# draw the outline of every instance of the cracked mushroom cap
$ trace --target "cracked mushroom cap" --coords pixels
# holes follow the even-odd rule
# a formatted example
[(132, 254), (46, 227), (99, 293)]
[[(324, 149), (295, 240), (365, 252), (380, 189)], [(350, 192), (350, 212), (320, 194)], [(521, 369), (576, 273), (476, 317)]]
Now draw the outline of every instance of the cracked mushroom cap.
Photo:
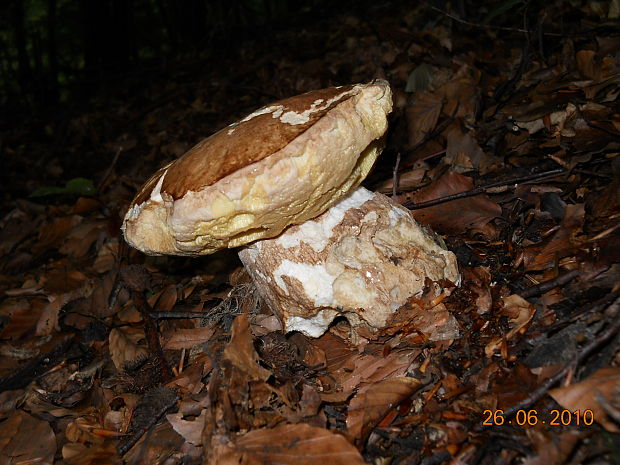
[(369, 84), (350, 85), (314, 91), (277, 102), (260, 109), (203, 140), (178, 159), (164, 167), (148, 180), (131, 204), (122, 227), (127, 243), (149, 255), (206, 255), (221, 249), (240, 246), (257, 240), (276, 236), (291, 224), (299, 224), (322, 213), (360, 184), (370, 170), (382, 148), (381, 138), (387, 128), (387, 115), (392, 109), (391, 92), (387, 81), (376, 81)]

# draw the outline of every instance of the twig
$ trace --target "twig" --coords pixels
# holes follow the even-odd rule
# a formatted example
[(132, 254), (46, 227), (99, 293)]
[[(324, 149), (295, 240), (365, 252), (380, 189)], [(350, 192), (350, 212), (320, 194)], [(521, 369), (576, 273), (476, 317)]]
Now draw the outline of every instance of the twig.
[(200, 318), (204, 318), (209, 315), (205, 312), (186, 312), (164, 311), (155, 311), (150, 313), (151, 318), (156, 320), (163, 319), (185, 319)]
[(530, 33), (526, 26), (527, 26), (527, 21), (526, 14), (527, 10), (526, 8), (523, 14), (523, 18), (525, 37), (525, 42), (522, 48), (520, 62), (518, 68), (512, 77), (498, 86), (493, 95), (493, 99), (498, 102), (503, 103), (507, 102), (512, 96), (530, 61), (530, 46), (531, 44)]
[[(548, 379), (536, 389), (525, 399), (505, 409), (503, 415), (506, 418), (513, 416), (517, 411), (528, 408), (537, 402), (557, 383), (572, 369), (580, 364), (598, 348), (613, 338), (620, 330), (620, 318), (616, 317), (609, 327), (592, 341), (581, 349), (581, 350), (573, 360), (565, 365), (561, 370), (552, 377)], [(608, 308), (609, 313), (616, 314), (620, 311), (620, 298), (617, 298)], [(474, 429), (478, 432), (485, 430), (489, 425), (480, 424)]]
[(163, 383), (169, 382), (172, 378), (172, 372), (164, 356), (159, 337), (159, 333), (156, 325), (151, 316), (150, 306), (141, 291), (132, 290), (131, 294), (133, 302), (140, 312), (143, 318), (143, 322), (147, 344), (151, 352), (157, 361), (159, 365)]
[(159, 365), (163, 383), (169, 382), (172, 378), (172, 372), (165, 358), (160, 342), (158, 329), (152, 316), (151, 308), (144, 295), (144, 291), (148, 286), (148, 282), (150, 278), (147, 271), (142, 267), (138, 265), (129, 265), (121, 267), (120, 277), (130, 292), (132, 300), (135, 306), (142, 315), (146, 341), (151, 353)]
[[(577, 311), (574, 308), (568, 313), (551, 325), (545, 327), (546, 333), (553, 333), (566, 326), (571, 322), (579, 318), (583, 318), (589, 315), (597, 314), (601, 312), (615, 300), (620, 297), (620, 291), (615, 291), (600, 298), (586, 306), (580, 306)], [(587, 277), (584, 281), (588, 281)]]
[(393, 171), (393, 179), (392, 184), (393, 182), (392, 191), (392, 195), (394, 198), (397, 194), (398, 187), (399, 181), (399, 177), (398, 172), (401, 159), (401, 155), (400, 150), (397, 154), (396, 160)]
[(545, 12), (540, 18), (537, 25), (537, 29), (539, 52), (541, 58), (544, 63), (547, 64), (544, 48), (544, 36), (543, 29), (544, 23), (547, 17), (547, 12)]
[(116, 165), (123, 148), (122, 146), (119, 146), (114, 157), (112, 161), (106, 170), (99, 183), (97, 190), (97, 192), (101, 192), (103, 188), (105, 183), (111, 174), (114, 169)]
[(513, 28), (509, 27), (497, 26), (485, 24), (481, 24), (468, 21), (455, 16), (446, 11), (425, 2), (423, 2), (427, 7), (459, 23), (478, 28), (487, 29), (508, 31), (511, 32), (526, 33), (531, 32), (526, 29)]
[(568, 283), (580, 274), (580, 270), (572, 270), (564, 274), (557, 276), (557, 277), (533, 286), (516, 293), (524, 298), (528, 298), (540, 295), (556, 287), (557, 286), (561, 286)]
[[(516, 28), (475, 23), (470, 21), (468, 21), (453, 15), (446, 11), (425, 2), (423, 2), (427, 7), (457, 22), (465, 25), (482, 29), (497, 30), (520, 33), (530, 33), (535, 32), (528, 29), (520, 28)], [(563, 33), (545, 32), (541, 35), (552, 37), (562, 37), (586, 35), (602, 30), (611, 29), (613, 26), (606, 27), (606, 25), (599, 26), (585, 30), (573, 32)]]
[(515, 178), (490, 184), (459, 193), (446, 196), (436, 199), (420, 203), (406, 202), (402, 204), (402, 205), (411, 210), (426, 208), (445, 203), (451, 201), (466, 198), (485, 193), (490, 189), (502, 186), (516, 185), (522, 183), (546, 178), (555, 177), (568, 173), (568, 171), (563, 168), (556, 168), (556, 169), (530, 175)]

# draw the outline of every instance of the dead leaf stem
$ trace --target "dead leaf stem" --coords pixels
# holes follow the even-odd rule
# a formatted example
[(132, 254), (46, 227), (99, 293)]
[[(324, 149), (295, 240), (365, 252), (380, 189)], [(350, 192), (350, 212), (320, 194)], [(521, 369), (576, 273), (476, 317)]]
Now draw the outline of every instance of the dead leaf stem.
[(562, 175), (568, 173), (568, 169), (560, 168), (525, 176), (510, 179), (482, 186), (466, 191), (446, 196), (436, 199), (420, 203), (408, 202), (403, 203), (403, 206), (412, 210), (416, 210), (430, 207), (459, 199), (466, 198), (486, 193), (491, 189), (496, 187), (516, 185), (522, 183), (547, 178), (557, 177)]

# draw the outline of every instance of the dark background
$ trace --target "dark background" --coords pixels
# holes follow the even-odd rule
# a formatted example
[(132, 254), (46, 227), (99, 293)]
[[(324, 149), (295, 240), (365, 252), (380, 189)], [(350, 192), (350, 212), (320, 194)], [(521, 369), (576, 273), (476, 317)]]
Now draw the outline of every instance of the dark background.
[[(61, 185), (79, 176), (98, 184), (112, 163), (118, 175), (127, 174), (140, 183), (160, 165), (179, 155), (206, 136), (268, 102), (318, 88), (382, 78), (389, 80), (401, 100), (392, 116), (392, 135), (404, 124), (397, 111), (403, 107), (403, 93), (410, 71), (421, 64), (448, 65), (455, 55), (476, 63), (498, 90), (509, 83), (516, 70), (496, 67), (497, 59), (514, 62), (513, 55), (521, 50), (543, 59), (560, 49), (560, 41), (550, 36), (539, 42), (514, 31), (524, 25), (534, 31), (544, 18), (542, 31), (567, 33), (595, 28), (597, 17), (586, 18), (583, 6), (561, 1), (551, 2), (516, 0), (435, 2), (288, 0), (4, 0), (0, 16), (0, 149), (3, 162), (0, 197), (3, 212), (12, 199), (28, 196), (37, 189)], [(394, 155), (388, 150), (382, 160), (393, 165)], [(451, 41), (450, 51), (440, 38), (445, 36)], [(406, 145), (406, 133), (396, 145)], [(456, 22), (446, 11), (463, 19)], [(590, 40), (585, 34), (574, 40)]]
[[(255, 0), (184, 0), (9, 0), (3, 2), (0, 19), (0, 141), (4, 166), (0, 191), (4, 201), (27, 196), (38, 188), (57, 185), (79, 176), (93, 179), (109, 166), (119, 148), (122, 153), (116, 162), (121, 170), (147, 166), (139, 178), (219, 128), (266, 102), (323, 86), (369, 80), (381, 73), (381, 62), (370, 63), (354, 74), (352, 67), (365, 59), (362, 55), (341, 66), (334, 62), (333, 55), (347, 53), (347, 35), (371, 33), (370, 19), (397, 13), (402, 7), (398, 2)], [(145, 144), (143, 137), (154, 131), (159, 140)], [(168, 144), (176, 146), (153, 152), (152, 147)]]

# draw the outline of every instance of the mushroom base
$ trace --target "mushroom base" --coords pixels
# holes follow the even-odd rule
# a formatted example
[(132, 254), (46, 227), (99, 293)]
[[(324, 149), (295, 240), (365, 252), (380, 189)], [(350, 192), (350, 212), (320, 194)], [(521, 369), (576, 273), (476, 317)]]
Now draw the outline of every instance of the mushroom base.
[(433, 294), (439, 295), (443, 290), (439, 283), (447, 280), (458, 285), (460, 278), (455, 255), (446, 249), (435, 235), (417, 224), (408, 210), (381, 194), (358, 188), (350, 195), (313, 220), (289, 228), (276, 238), (261, 240), (242, 249), (239, 255), (261, 295), (270, 307), (281, 319), (286, 331), (299, 331), (311, 337), (321, 336), (336, 317), (343, 316), (349, 321), (354, 332), (373, 333), (386, 327), (393, 318), (395, 313), (410, 297), (422, 294), (430, 280)]

